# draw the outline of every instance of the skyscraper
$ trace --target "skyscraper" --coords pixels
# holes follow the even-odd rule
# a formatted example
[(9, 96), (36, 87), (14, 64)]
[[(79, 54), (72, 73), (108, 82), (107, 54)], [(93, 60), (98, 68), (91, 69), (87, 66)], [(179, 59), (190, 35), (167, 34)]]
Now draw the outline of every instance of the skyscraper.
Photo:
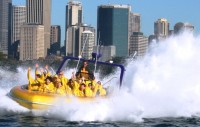
[(61, 36), (61, 30), (60, 26), (56, 25), (52, 25), (54, 26), (51, 26), (51, 30), (50, 45), (50, 53), (52, 54), (56, 54), (54, 55), (60, 54), (57, 52), (60, 52)]
[(174, 29), (174, 34), (179, 34), (184, 31), (185, 31), (185, 30), (190, 32), (194, 32), (194, 26), (192, 24), (188, 23), (185, 23), (179, 22), (175, 24)]
[(78, 25), (80, 25), (82, 22), (82, 6), (81, 2), (77, 1), (70, 1), (66, 7), (66, 29), (71, 26)]
[(0, 0), (0, 52), (1, 52), (6, 55), (8, 55), (10, 53), (11, 49), (10, 50), (11, 44), (11, 18), (12, 14), (11, 16), (12, 10), (12, 0)]
[(18, 47), (20, 42), (20, 27), (25, 23), (26, 19), (26, 7), (24, 6), (13, 6), (12, 9), (12, 35), (11, 39), (12, 51), (13, 57), (18, 59), (19, 57), (19, 51)]
[(159, 39), (159, 37), (164, 38), (166, 38), (168, 36), (169, 28), (169, 24), (167, 20), (163, 18), (160, 19), (159, 19), (155, 22), (154, 23), (154, 33)]
[(140, 18), (140, 14), (138, 13), (131, 13), (130, 16), (130, 22), (131, 26), (130, 24), (131, 35), (133, 32), (140, 32), (140, 26), (141, 28), (140, 23), (141, 23)]
[(129, 29), (130, 15), (131, 7), (128, 5), (102, 5), (98, 7), (97, 22), (97, 37), (101, 43), (105, 46), (109, 46), (113, 45), (116, 46), (116, 56), (128, 56), (128, 49), (129, 49), (128, 45), (129, 41)]
[(92, 57), (93, 48), (95, 44), (95, 34), (92, 32), (88, 30), (86, 30), (82, 32), (81, 39), (81, 47), (83, 50), (82, 57), (87, 59), (91, 59)]
[[(65, 26), (66, 28), (65, 45), (66, 51), (66, 55), (77, 56), (79, 54), (79, 47), (78, 48), (79, 39), (76, 39), (80, 36), (79, 35), (75, 33), (79, 28), (80, 25), (81, 27), (82, 21), (82, 4), (80, 2), (76, 1), (70, 1), (66, 7), (66, 22)], [(75, 54), (75, 50), (75, 49), (78, 50)]]
[(144, 56), (147, 51), (148, 45), (148, 38), (143, 35), (143, 33), (139, 32), (133, 32), (132, 36), (131, 34), (130, 45), (129, 54), (132, 55), (136, 52), (137, 53), (136, 55), (137, 57), (141, 57)]
[[(81, 40), (86, 38), (82, 38), (82, 34), (83, 32), (88, 30), (92, 32), (94, 35), (95, 37), (95, 31), (94, 27), (89, 26), (85, 24), (78, 26), (72, 26), (68, 28), (67, 33), (67, 38), (66, 43), (67, 41), (66, 45), (67, 55), (72, 56), (78, 57), (78, 56), (83, 54), (81, 54), (82, 48), (81, 44), (83, 41), (87, 41), (88, 43), (88, 40)], [(89, 39), (88, 37), (87, 39)]]
[(36, 60), (40, 58), (44, 58), (44, 26), (42, 25), (33, 25), (28, 24), (21, 26), (20, 43), (20, 60), (24, 61), (27, 60)]
[(27, 12), (27, 16), (26, 23), (29, 24), (33, 24), (44, 25), (44, 34), (45, 38), (44, 53), (46, 57), (48, 49), (50, 49), (50, 37), (51, 21), (51, 0), (26, 0)]

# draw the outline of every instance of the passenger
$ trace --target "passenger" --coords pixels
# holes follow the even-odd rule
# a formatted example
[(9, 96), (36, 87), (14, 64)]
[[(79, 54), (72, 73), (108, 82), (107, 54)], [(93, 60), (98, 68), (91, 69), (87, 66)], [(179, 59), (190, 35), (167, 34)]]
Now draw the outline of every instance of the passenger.
[(85, 96), (88, 97), (93, 97), (94, 95), (92, 89), (92, 83), (89, 83), (85, 88)]
[(88, 67), (88, 62), (86, 61), (84, 61), (82, 66), (81, 66), (76, 74), (76, 77), (79, 78), (79, 79), (83, 77), (87, 80), (94, 80), (94, 75), (92, 71), (90, 71), (90, 69)]
[(55, 91), (55, 87), (52, 81), (52, 78), (51, 77), (47, 77), (45, 81), (45, 82), (44, 86), (40, 89), (41, 92), (48, 93), (54, 93)]
[(55, 93), (61, 95), (66, 95), (65, 88), (61, 81), (59, 80), (58, 79), (55, 85)]
[(106, 91), (103, 87), (100, 81), (97, 82), (98, 88), (99, 96), (105, 96), (106, 95)]
[(62, 71), (60, 71), (58, 75), (58, 77), (61, 81), (64, 86), (66, 87), (67, 83), (68, 83), (68, 79), (64, 76), (64, 72)]
[(41, 84), (45, 83), (44, 82), (41, 78), (41, 76), (38, 70), (37, 71), (37, 67), (36, 65), (35, 75), (35, 79), (32, 78), (30, 72), (31, 72), (31, 68), (29, 66), (27, 76), (29, 81), (28, 88), (28, 90), (37, 91), (39, 91)]
[(79, 91), (80, 85), (77, 81), (73, 80), (71, 80), (71, 85), (73, 88), (72, 87), (72, 92), (74, 96), (79, 96)]
[(58, 75), (56, 74), (52, 77), (52, 81), (55, 85), (58, 79)]
[(46, 77), (51, 77), (51, 74), (49, 70), (48, 69), (48, 64), (47, 66), (46, 64), (45, 69), (43, 72), (44, 79), (48, 78)]
[(80, 87), (78, 93), (79, 98), (80, 97), (84, 97), (85, 95), (85, 84), (83, 83), (79, 85), (81, 86)]

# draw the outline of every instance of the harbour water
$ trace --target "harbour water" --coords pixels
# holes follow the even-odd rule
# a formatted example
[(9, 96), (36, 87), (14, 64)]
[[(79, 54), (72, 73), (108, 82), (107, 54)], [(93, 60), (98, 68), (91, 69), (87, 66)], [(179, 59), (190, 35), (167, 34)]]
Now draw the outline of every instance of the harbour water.
[[(104, 100), (99, 100), (98, 103), (94, 103), (82, 104), (75, 101), (67, 105), (60, 102), (59, 106), (51, 108), (47, 110), (37, 111), (31, 111), (21, 106), (7, 96), (10, 90), (13, 86), (25, 84), (28, 82), (27, 77), (27, 68), (23, 67), (18, 67), (16, 72), (8, 71), (4, 66), (0, 67), (0, 126), (7, 126), (9, 127), (22, 126), (79, 126), (90, 127), (95, 126), (102, 127), (106, 126), (107, 127), (152, 127), (196, 127), (200, 126), (200, 59), (199, 60), (200, 52), (199, 53), (200, 45), (200, 37), (187, 32), (175, 37), (171, 37), (163, 42), (152, 44), (148, 54), (142, 59), (136, 61), (132, 59), (128, 59), (122, 89), (116, 89), (112, 96), (108, 99)], [(117, 84), (119, 80), (113, 80), (105, 86), (109, 86), (115, 88), (115, 84)], [(105, 81), (111, 78), (118, 75), (118, 71), (110, 77), (106, 77)], [(67, 78), (72, 73), (65, 72)]]

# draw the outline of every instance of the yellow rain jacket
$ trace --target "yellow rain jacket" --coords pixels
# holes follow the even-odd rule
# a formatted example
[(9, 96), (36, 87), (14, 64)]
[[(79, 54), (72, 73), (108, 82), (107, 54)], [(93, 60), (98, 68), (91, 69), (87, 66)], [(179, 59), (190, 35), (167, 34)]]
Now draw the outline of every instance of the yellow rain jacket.
[(87, 86), (85, 89), (85, 96), (88, 97), (93, 97), (94, 96), (93, 92), (90, 87)]
[(80, 92), (79, 87), (80, 87), (79, 83), (78, 83), (75, 81), (73, 81), (74, 85), (73, 86), (72, 92), (74, 96), (78, 96), (79, 94), (79, 90)]
[(78, 93), (78, 95), (76, 96), (80, 97), (84, 97), (85, 95), (83, 91), (79, 90), (77, 91)]
[(30, 71), (31, 70), (28, 70), (28, 74), (27, 75), (29, 82), (28, 86), (28, 90), (38, 91), (40, 88), (41, 84), (45, 83), (44, 82), (42, 79), (38, 78), (34, 80), (31, 76)]
[(99, 85), (99, 96), (105, 96), (106, 94), (106, 90), (101, 86), (103, 85)]
[(60, 79), (62, 83), (64, 86), (68, 83), (68, 79), (66, 77), (62, 76)]
[(42, 87), (42, 92), (47, 93), (55, 93), (55, 87), (53, 83), (51, 81), (51, 83), (47, 85), (48, 84), (44, 84), (43, 89)]
[(66, 94), (68, 95), (72, 95), (72, 90), (69, 86), (69, 85), (66, 84), (65, 86)]
[(62, 87), (56, 88), (55, 89), (55, 93), (58, 94), (62, 95), (66, 95), (66, 93), (64, 85), (60, 86)]

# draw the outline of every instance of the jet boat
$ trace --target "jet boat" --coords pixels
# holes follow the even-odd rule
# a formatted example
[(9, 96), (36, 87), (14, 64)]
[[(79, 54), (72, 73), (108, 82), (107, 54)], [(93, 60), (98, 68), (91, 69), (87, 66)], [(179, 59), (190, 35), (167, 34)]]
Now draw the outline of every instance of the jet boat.
[[(47, 109), (50, 107), (55, 106), (56, 101), (61, 100), (67, 103), (70, 103), (73, 99), (77, 99), (78, 101), (85, 102), (98, 100), (95, 98), (107, 98), (109, 95), (98, 97), (80, 97), (64, 96), (56, 94), (44, 93), (42, 93), (38, 91), (29, 91), (28, 89), (28, 85), (22, 85), (20, 86), (16, 86), (11, 89), (9, 95), (12, 99), (20, 104), (20, 105), (25, 107), (29, 109)], [(124, 73), (125, 70), (123, 65), (107, 62), (96, 61), (90, 60), (86, 60), (90, 63), (94, 63), (101, 64), (108, 66), (110, 66), (119, 67), (121, 70), (119, 82), (119, 87), (121, 87)], [(58, 74), (61, 71), (66, 67), (66, 63), (70, 60), (84, 61), (85, 59), (73, 57), (66, 57), (68, 56), (64, 57), (62, 62), (56, 73)]]

